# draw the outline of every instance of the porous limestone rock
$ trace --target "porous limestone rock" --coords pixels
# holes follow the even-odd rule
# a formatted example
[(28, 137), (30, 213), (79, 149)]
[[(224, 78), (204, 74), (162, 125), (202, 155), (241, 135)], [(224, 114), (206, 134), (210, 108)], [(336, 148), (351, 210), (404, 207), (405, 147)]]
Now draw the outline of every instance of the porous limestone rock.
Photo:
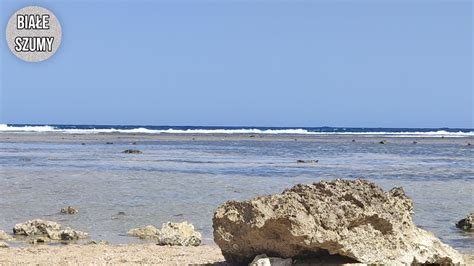
[(59, 233), (61, 229), (61, 225), (55, 222), (38, 219), (34, 219), (24, 223), (16, 224), (13, 229), (13, 233), (16, 235), (33, 236), (47, 236), (52, 239), (59, 239)]
[(200, 245), (201, 241), (201, 234), (195, 230), (193, 225), (187, 222), (178, 223), (168, 222), (162, 225), (161, 229), (157, 229), (155, 226), (151, 225), (146, 226), (142, 228), (136, 228), (129, 230), (128, 234), (134, 236), (144, 239), (153, 239), (157, 240), (157, 245), (166, 245), (189, 246), (196, 246)]
[(72, 240), (76, 240), (83, 239), (87, 238), (88, 234), (80, 231), (74, 230), (68, 227), (67, 228), (61, 231), (60, 232), (60, 236), (61, 240), (66, 240), (64, 241)]
[(49, 242), (49, 240), (75, 240), (85, 238), (87, 238), (88, 234), (83, 232), (74, 230), (68, 227), (63, 229), (61, 225), (55, 222), (38, 219), (34, 219), (36, 220), (31, 220), (24, 223), (16, 224), (13, 229), (14, 235), (23, 235), (33, 239), (30, 241), (35, 243), (40, 242)]
[(142, 239), (152, 239), (156, 238), (158, 233), (158, 229), (154, 226), (153, 225), (149, 225), (141, 228), (134, 228), (129, 230), (127, 234), (133, 236), (138, 237)]
[(229, 262), (248, 263), (257, 255), (262, 253), (281, 258), (321, 257), (329, 254), (345, 257), (361, 263), (374, 264), (449, 263), (462, 263), (463, 259), (459, 253), (449, 246), (443, 243), (431, 233), (416, 227), (412, 220), (413, 203), (405, 194), (402, 188), (394, 188), (387, 193), (373, 183), (363, 180), (337, 180), (333, 181), (324, 181), (308, 185), (299, 184), (278, 194), (259, 197), (243, 202), (229, 201), (219, 207), (213, 216), (214, 239), (221, 249), (224, 256)]
[(163, 224), (158, 234), (158, 245), (167, 245), (190, 246), (199, 246), (201, 243), (201, 234), (195, 230), (193, 225), (189, 223), (185, 222), (179, 223), (168, 222), (168, 223)]
[(460, 228), (462, 230), (470, 232), (470, 231), (474, 231), (474, 213), (470, 213), (470, 214), (456, 223), (456, 227)]

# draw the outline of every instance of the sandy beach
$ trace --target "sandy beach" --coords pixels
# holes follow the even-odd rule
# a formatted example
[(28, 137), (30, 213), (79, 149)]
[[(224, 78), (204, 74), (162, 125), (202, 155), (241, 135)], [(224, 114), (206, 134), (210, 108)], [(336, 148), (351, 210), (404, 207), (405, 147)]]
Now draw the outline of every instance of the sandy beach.
[[(37, 218), (51, 220), (90, 233), (91, 239), (103, 239), (109, 241), (111, 245), (87, 245), (77, 244), (31, 245), (20, 242), (9, 242), (11, 248), (0, 248), (0, 265), (33, 264), (39, 265), (104, 264), (161, 264), (172, 265), (195, 264), (225, 264), (224, 258), (212, 238), (211, 220), (213, 212), (218, 205), (230, 199), (243, 200), (255, 196), (279, 192), (297, 183), (308, 183), (336, 177), (367, 176), (383, 187), (403, 186), (415, 202), (415, 222), (439, 236), (464, 254), (467, 262), (473, 265), (472, 236), (458, 231), (454, 226), (455, 222), (470, 210), (462, 202), (472, 191), (469, 166), (473, 159), (465, 155), (471, 151), (472, 137), (445, 138), (437, 137), (403, 137), (368, 135), (316, 135), (226, 134), (129, 134), (111, 133), (85, 134), (5, 132), (0, 135), (3, 148), (3, 160), (2, 173), (5, 177), (0, 204), (4, 211), (0, 220), (0, 229), (9, 232), (14, 224)], [(198, 247), (182, 247), (160, 246), (125, 235), (128, 229), (149, 224), (159, 225), (167, 221), (184, 221), (192, 222), (203, 235), (203, 245)], [(60, 215), (59, 209), (69, 205), (77, 206), (80, 213), (73, 215)], [(298, 164), (297, 159), (318, 159), (318, 164)], [(122, 154), (124, 149), (139, 149), (143, 154)], [(458, 198), (446, 191), (458, 191)], [(428, 180), (418, 176), (437, 176)]]
[(159, 264), (174, 265), (201, 264), (226, 265), (218, 247), (206, 245), (195, 247), (159, 246), (153, 244), (132, 244), (128, 245), (77, 245), (49, 246), (45, 245), (21, 248), (0, 248), (0, 265), (22, 264), (47, 265), (97, 265), (114, 264), (155, 265)]
[[(108, 265), (112, 264), (131, 265), (187, 265), (191, 264), (224, 265), (231, 265), (226, 263), (218, 247), (211, 245), (207, 245), (195, 247), (159, 246), (152, 244), (131, 244), (127, 245), (76, 245), (54, 246), (37, 246), (21, 248), (0, 248), (0, 265), (98, 265)], [(464, 255), (466, 265), (474, 265), (474, 255)], [(310, 265), (328, 265), (327, 263), (319, 262), (321, 263), (314, 262)]]

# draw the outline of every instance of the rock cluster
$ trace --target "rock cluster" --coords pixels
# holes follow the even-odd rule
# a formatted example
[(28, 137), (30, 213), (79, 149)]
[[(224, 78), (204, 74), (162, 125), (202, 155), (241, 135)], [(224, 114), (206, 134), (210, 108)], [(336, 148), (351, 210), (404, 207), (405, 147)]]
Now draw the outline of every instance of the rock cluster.
[(460, 228), (461, 230), (468, 231), (474, 231), (474, 213), (470, 213), (468, 216), (462, 219), (456, 223), (456, 227)]
[(401, 188), (395, 188), (385, 193), (381, 188), (370, 182), (363, 180), (336, 180), (319, 182), (309, 185), (297, 185), (279, 194), (254, 198), (243, 202), (229, 201), (219, 207), (213, 216), (214, 240), (221, 249), (224, 256), (230, 262), (247, 263), (260, 254), (284, 258), (317, 258), (331, 255), (349, 259), (357, 262), (371, 264), (392, 264), (433, 263), (444, 264), (464, 262), (461, 255), (449, 246), (443, 243), (432, 234), (415, 226), (411, 218), (413, 204)]
[(22, 235), (31, 238), (31, 243), (46, 242), (58, 240), (62, 240), (66, 241), (87, 238), (88, 234), (83, 232), (74, 230), (68, 227), (63, 229), (61, 225), (55, 222), (38, 219), (34, 219), (36, 220), (31, 220), (24, 223), (16, 224), (13, 229), (14, 235)]
[(139, 237), (143, 239), (152, 239), (157, 240), (158, 245), (188, 246), (199, 246), (201, 242), (201, 234), (195, 230), (193, 225), (186, 222), (179, 223), (167, 222), (162, 225), (161, 229), (157, 229), (155, 226), (151, 225), (146, 226), (142, 228), (137, 228), (131, 229), (128, 233), (129, 235)]

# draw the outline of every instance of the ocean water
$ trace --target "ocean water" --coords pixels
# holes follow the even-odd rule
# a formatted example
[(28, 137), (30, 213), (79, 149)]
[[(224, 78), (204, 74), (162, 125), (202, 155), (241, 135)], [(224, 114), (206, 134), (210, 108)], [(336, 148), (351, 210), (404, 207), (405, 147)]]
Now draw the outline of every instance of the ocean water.
[(200, 126), (157, 126), (117, 125), (113, 126), (107, 125), (40, 125), (18, 124), (0, 124), (0, 132), (57, 132), (82, 134), (91, 133), (141, 133), (158, 134), (162, 133), (181, 134), (244, 134), (249, 133), (262, 134), (285, 134), (308, 135), (326, 135), (330, 134), (341, 135), (380, 135), (384, 136), (388, 135), (402, 137), (406, 136), (421, 137), (439, 137), (443, 136), (450, 137), (470, 137), (474, 136), (474, 130), (465, 128), (367, 128), (335, 127), (303, 127), (299, 128), (281, 127), (244, 127)]
[[(114, 243), (129, 243), (142, 241), (125, 234), (131, 228), (153, 224), (158, 226), (167, 221), (190, 221), (203, 235), (205, 243), (212, 243), (212, 215), (217, 206), (228, 200), (243, 200), (256, 196), (280, 192), (298, 183), (309, 183), (337, 178), (366, 178), (387, 189), (402, 185), (415, 204), (414, 220), (417, 225), (434, 233), (444, 241), (462, 252), (474, 253), (474, 236), (460, 231), (454, 226), (455, 222), (474, 210), (474, 166), (473, 148), (465, 143), (473, 143), (472, 130), (413, 130), (418, 135), (406, 137), (407, 128), (374, 136), (369, 134), (311, 135), (300, 138), (297, 132), (291, 135), (257, 134), (253, 131), (242, 135), (208, 134), (193, 132), (192, 136), (180, 134), (142, 134), (117, 133), (77, 134), (53, 126), (51, 130), (13, 130), (4, 130), (0, 135), (0, 229), (10, 231), (14, 224), (35, 218), (49, 219), (90, 233), (92, 239), (104, 239)], [(61, 215), (58, 210), (69, 205), (79, 208), (79, 215)], [(318, 164), (297, 164), (296, 159), (318, 159)], [(144, 154), (122, 154), (124, 149), (140, 149)], [(360, 129), (360, 132), (384, 132), (380, 129)], [(381, 137), (388, 140), (386, 145), (377, 144)], [(124, 216), (117, 215), (118, 212), (126, 212)], [(105, 140), (110, 140), (114, 144), (106, 144)]]

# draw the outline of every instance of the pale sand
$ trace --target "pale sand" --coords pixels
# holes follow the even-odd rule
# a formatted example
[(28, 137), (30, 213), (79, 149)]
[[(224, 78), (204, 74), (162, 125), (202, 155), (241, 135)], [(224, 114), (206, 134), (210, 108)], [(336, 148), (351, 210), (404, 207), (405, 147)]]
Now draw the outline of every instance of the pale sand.
[[(40, 245), (21, 248), (0, 248), (0, 265), (90, 265), (187, 265), (191, 264), (224, 265), (229, 265), (224, 259), (219, 248), (214, 245), (204, 245), (197, 247), (160, 246), (153, 244), (104, 245), (74, 245), (57, 246)], [(474, 265), (474, 255), (464, 255), (466, 265)], [(311, 265), (328, 265), (321, 261), (320, 263), (311, 263)], [(301, 265), (307, 265), (303, 261)]]
[(57, 246), (40, 245), (21, 248), (0, 248), (0, 265), (17, 265), (21, 264), (48, 265), (99, 265), (112, 264), (141, 265), (145, 264), (152, 265), (177, 265), (200, 264), (227, 265), (221, 253), (220, 249), (216, 246), (205, 245), (194, 247), (160, 246), (153, 244), (104, 245), (74, 245)]

